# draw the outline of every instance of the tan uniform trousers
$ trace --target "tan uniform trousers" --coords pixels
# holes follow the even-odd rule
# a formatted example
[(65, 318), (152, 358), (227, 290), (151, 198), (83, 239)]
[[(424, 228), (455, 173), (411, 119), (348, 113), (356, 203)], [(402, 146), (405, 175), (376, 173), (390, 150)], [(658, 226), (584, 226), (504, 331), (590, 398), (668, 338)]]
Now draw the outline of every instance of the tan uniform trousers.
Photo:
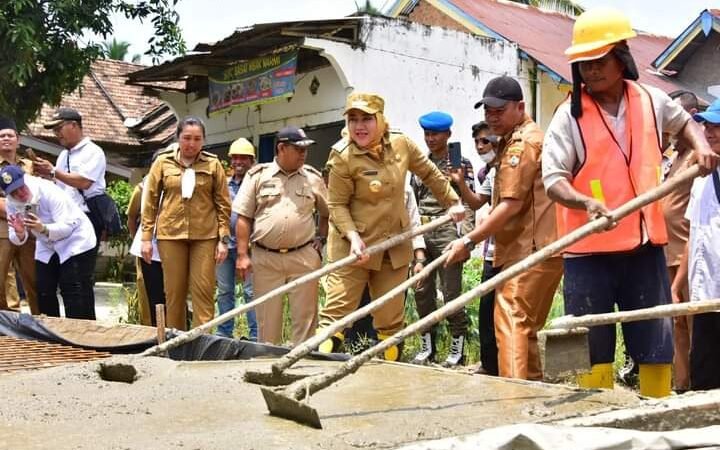
[[(674, 354), (673, 358), (674, 372), (674, 389), (686, 390), (690, 388), (690, 354), (692, 330), (692, 315), (687, 316), (678, 316), (674, 318), (674, 330), (673, 334), (674, 346)], [(679, 266), (670, 266), (668, 270), (670, 281), (674, 280), (676, 274)], [(684, 299), (689, 299), (689, 287), (685, 283), (684, 294)]]
[[(326, 303), (320, 314), (320, 328), (325, 328), (356, 310), (359, 304), (365, 287), (369, 286), (371, 299), (377, 299), (407, 279), (409, 269), (405, 267), (394, 269), (386, 253), (379, 271), (369, 270), (360, 266), (346, 266), (328, 275), (326, 282), (327, 289), (326, 296)], [(373, 325), (379, 334), (391, 335), (403, 328), (404, 320), (404, 293), (401, 293), (373, 313)]]
[[(554, 257), (507, 281), (500, 289), (496, 290), (496, 305), (494, 314), (495, 330), (498, 347), (499, 376), (503, 377), (536, 380), (542, 380), (542, 370), (537, 342), (537, 333), (544, 325), (552, 303), (553, 298), (563, 273), (563, 262), (561, 257)], [(506, 267), (512, 266), (513, 262), (507, 262)]]
[(152, 326), (152, 325), (148, 295), (145, 287), (144, 278), (141, 266), (141, 258), (135, 258), (136, 274), (136, 288), (138, 296), (138, 306), (141, 324), (148, 326)]
[(215, 251), (217, 244), (217, 238), (207, 240), (158, 240), (158, 248), (163, 264), (164, 287), (166, 296), (166, 325), (183, 331), (187, 328), (186, 303), (188, 289), (192, 300), (193, 315), (192, 326), (194, 328), (213, 319), (214, 315), (214, 291), (216, 286), (215, 273)]
[[(285, 253), (272, 252), (253, 246), (252, 255), (253, 285), (254, 295), (256, 299), (272, 290), (320, 268), (322, 262), (316, 250), (309, 244), (297, 250)], [(298, 344), (308, 339), (314, 335), (317, 324), (318, 300), (318, 284), (316, 280), (299, 286), (288, 293), (289, 306), (292, 325), (292, 343)], [(283, 341), (283, 297), (276, 297), (256, 307), (256, 315), (258, 326), (258, 342), (267, 342), (280, 345)]]
[(11, 265), (14, 260), (17, 262), (17, 268), (19, 272), (30, 308), (32, 315), (40, 314), (37, 299), (35, 267), (35, 240), (29, 240), (21, 246), (17, 246), (11, 243), (6, 237), (0, 240), (0, 309), (8, 309), (20, 311), (20, 305), (17, 293), (17, 289), (9, 289), (9, 281), (15, 286), (14, 280), (9, 280), (8, 275)]

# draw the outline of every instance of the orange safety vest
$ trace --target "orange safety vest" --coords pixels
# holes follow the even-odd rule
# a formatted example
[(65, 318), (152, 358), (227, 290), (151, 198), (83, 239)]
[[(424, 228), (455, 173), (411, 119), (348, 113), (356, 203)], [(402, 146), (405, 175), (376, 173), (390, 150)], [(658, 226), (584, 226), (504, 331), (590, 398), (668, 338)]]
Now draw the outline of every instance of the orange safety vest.
[[(661, 166), (662, 153), (652, 101), (649, 93), (636, 82), (625, 81), (627, 156), (622, 150), (608, 125), (598, 104), (586, 93), (582, 93), (582, 117), (577, 120), (586, 155), (585, 161), (575, 175), (572, 185), (577, 191), (602, 202), (611, 210), (616, 208), (643, 193), (659, 185), (662, 173)], [(650, 243), (663, 246), (668, 242), (666, 226), (660, 202), (653, 203), (627, 216), (612, 230), (588, 236), (567, 249), (567, 253), (579, 254), (620, 252), (633, 250), (643, 243), (642, 223), (644, 224)], [(571, 209), (557, 204), (558, 234), (562, 236), (588, 223), (587, 211), (579, 209)]]

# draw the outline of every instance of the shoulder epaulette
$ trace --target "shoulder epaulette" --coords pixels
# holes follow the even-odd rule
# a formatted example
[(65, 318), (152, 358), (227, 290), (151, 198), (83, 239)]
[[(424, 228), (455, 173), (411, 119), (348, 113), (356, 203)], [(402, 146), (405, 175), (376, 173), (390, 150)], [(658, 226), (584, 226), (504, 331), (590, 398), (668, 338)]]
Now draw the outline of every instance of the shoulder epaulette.
[(393, 127), (388, 130), (388, 132), (391, 134), (403, 134), (403, 133), (400, 128)]
[(248, 170), (247, 174), (251, 176), (259, 172), (270, 165), (269, 163), (260, 163), (256, 164)]
[(163, 155), (165, 155), (169, 153), (172, 153), (176, 150), (168, 147), (158, 152), (158, 156)]
[(216, 154), (207, 151), (203, 151), (201, 152), (204, 156), (217, 159), (218, 158)]
[(349, 146), (350, 142), (350, 140), (344, 137), (331, 146), (332, 150), (337, 151), (335, 152), (341, 153)]
[(310, 165), (305, 164), (303, 167), (304, 169), (305, 170), (316, 175), (321, 178), (322, 178), (322, 175), (320, 171), (314, 167)]

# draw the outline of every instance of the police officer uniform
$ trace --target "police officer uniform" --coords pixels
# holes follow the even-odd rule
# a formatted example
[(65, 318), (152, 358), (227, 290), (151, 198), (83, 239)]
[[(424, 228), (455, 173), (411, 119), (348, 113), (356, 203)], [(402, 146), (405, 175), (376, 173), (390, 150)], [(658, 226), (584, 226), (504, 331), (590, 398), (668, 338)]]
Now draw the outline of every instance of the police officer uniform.
[[(196, 327), (211, 320), (214, 315), (215, 265), (214, 255), (219, 238), (229, 242), (229, 222), (230, 204), (225, 171), (217, 157), (203, 150), (190, 167), (185, 167), (180, 160), (179, 150), (170, 149), (161, 153), (151, 167), (145, 182), (145, 201), (142, 222), (142, 241), (151, 241), (155, 231), (162, 261), (167, 311), (167, 326), (183, 330), (187, 328), (186, 309), (186, 299), (189, 288), (192, 297), (193, 315), (192, 327)], [(194, 172), (194, 187), (190, 198), (182, 198), (182, 179), (191, 168)], [(159, 203), (161, 192), (163, 196), (161, 206)]]
[[(380, 142), (381, 149), (376, 156), (367, 149), (358, 147), (352, 140), (344, 139), (333, 145), (329, 159), (329, 203), (331, 224), (328, 242), (328, 261), (333, 262), (350, 255), (350, 242), (346, 237), (348, 232), (355, 230), (368, 247), (409, 229), (410, 221), (407, 210), (403, 207), (405, 178), (408, 170), (414, 173), (431, 189), (442, 205), (449, 207), (459, 199), (448, 181), (437, 168), (406, 135), (379, 130), (385, 134)], [(320, 314), (320, 329), (324, 328), (356, 310), (365, 286), (369, 285), (371, 298), (376, 299), (405, 280), (408, 272), (408, 266), (413, 257), (412, 243), (408, 240), (382, 253), (371, 255), (366, 263), (341, 268), (328, 275), (327, 282), (326, 303)], [(400, 294), (372, 314), (379, 339), (384, 339), (400, 330), (404, 321), (404, 295)], [(382, 115), (385, 101), (375, 94), (353, 93), (348, 98), (345, 112), (355, 109), (378, 116)], [(337, 333), (332, 344), (321, 346), (321, 350), (336, 350), (343, 338), (342, 333)], [(386, 359), (398, 360), (400, 350), (395, 348), (385, 354)]]
[[(39, 314), (36, 286), (35, 262), (34, 258), (35, 250), (35, 237), (30, 235), (26, 243), (20, 246), (13, 245), (9, 240), (9, 231), (7, 219), (0, 219), (0, 310), (8, 309), (20, 312), (20, 303), (14, 278), (14, 271), (10, 270), (14, 260), (25, 290), (27, 300), (32, 314)], [(26, 158), (21, 158), (16, 155), (14, 162), (0, 157), (0, 168), (10, 165), (18, 165), (26, 174), (32, 174), (33, 170), (32, 162)], [(16, 129), (15, 124), (12, 120), (2, 118), (0, 122), (0, 129)]]
[[(320, 268), (322, 263), (320, 255), (311, 244), (315, 241), (316, 229), (314, 214), (316, 210), (321, 217), (328, 217), (327, 192), (321, 173), (307, 164), (292, 173), (285, 172), (276, 161), (270, 163), (258, 164), (249, 170), (233, 203), (232, 211), (252, 221), (253, 225), (251, 237), (254, 294), (257, 298), (280, 286), (290, 282)], [(292, 328), (292, 341), (296, 344), (303, 342), (314, 334), (317, 324), (318, 298), (318, 283), (313, 281), (298, 286), (288, 294)], [(283, 297), (276, 297), (256, 307), (259, 342), (282, 343), (283, 317)], [(299, 128), (288, 127), (278, 132), (278, 140), (303, 148), (314, 144)]]
[[(449, 301), (461, 295), (463, 262), (459, 262), (438, 269), (421, 281), (415, 292), (415, 300), (419, 316), (423, 318), (437, 309), (436, 276), (439, 276), (444, 300)], [(426, 223), (447, 213), (447, 208), (438, 201), (430, 190), (417, 176), (413, 175), (411, 185), (415, 193), (422, 222)], [(454, 366), (463, 362), (463, 353), (468, 321), (464, 309), (449, 317), (448, 321), (452, 340), (448, 357), (444, 364), (448, 366)], [(449, 223), (425, 234), (426, 250), (426, 264), (439, 257), (448, 245), (459, 237), (458, 227), (453, 223)], [(453, 121), (452, 117), (447, 113), (436, 111), (419, 117), (419, 123), (424, 130), (434, 132), (449, 132)], [(421, 349), (412, 362), (422, 364), (432, 359), (435, 352), (435, 331), (421, 334)], [(453, 170), (447, 149), (443, 155), (429, 154), (429, 159), (441, 172), (446, 173)], [(466, 183), (470, 189), (474, 191), (474, 177), (470, 161), (466, 158), (462, 158), (461, 165)], [(473, 228), (473, 212), (468, 208), (467, 218), (462, 224), (463, 234)], [(455, 189), (459, 195), (459, 190)]]

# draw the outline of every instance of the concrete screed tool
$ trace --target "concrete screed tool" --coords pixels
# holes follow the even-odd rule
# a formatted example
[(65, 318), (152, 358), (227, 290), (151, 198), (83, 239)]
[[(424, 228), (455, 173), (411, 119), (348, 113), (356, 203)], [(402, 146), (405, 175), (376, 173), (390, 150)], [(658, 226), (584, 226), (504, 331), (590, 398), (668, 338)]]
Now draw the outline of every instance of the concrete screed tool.
[(334, 370), (298, 380), (283, 388), (260, 387), (270, 414), (317, 428), (322, 427), (317, 411), (306, 402), (310, 396), (358, 370), (361, 365), (393, 346), (398, 344), (411, 335), (428, 329), (435, 324), (460, 310), (470, 301), (491, 291), (506, 281), (557, 254), (569, 246), (589, 235), (606, 230), (619, 220), (668, 194), (679, 185), (699, 175), (701, 169), (696, 165), (684, 171), (657, 187), (640, 195), (614, 210), (608, 216), (598, 218), (567, 234), (556, 241), (504, 270), (494, 277), (484, 282), (425, 317), (398, 332), (389, 338), (357, 355)]
[(577, 316), (562, 316), (551, 321), (547, 328), (538, 333), (539, 344), (544, 376), (546, 380), (550, 381), (569, 376), (591, 371), (590, 352), (588, 334), (588, 327), (687, 315), (693, 315), (707, 312), (720, 311), (720, 299), (674, 304), (669, 304), (635, 310)]

